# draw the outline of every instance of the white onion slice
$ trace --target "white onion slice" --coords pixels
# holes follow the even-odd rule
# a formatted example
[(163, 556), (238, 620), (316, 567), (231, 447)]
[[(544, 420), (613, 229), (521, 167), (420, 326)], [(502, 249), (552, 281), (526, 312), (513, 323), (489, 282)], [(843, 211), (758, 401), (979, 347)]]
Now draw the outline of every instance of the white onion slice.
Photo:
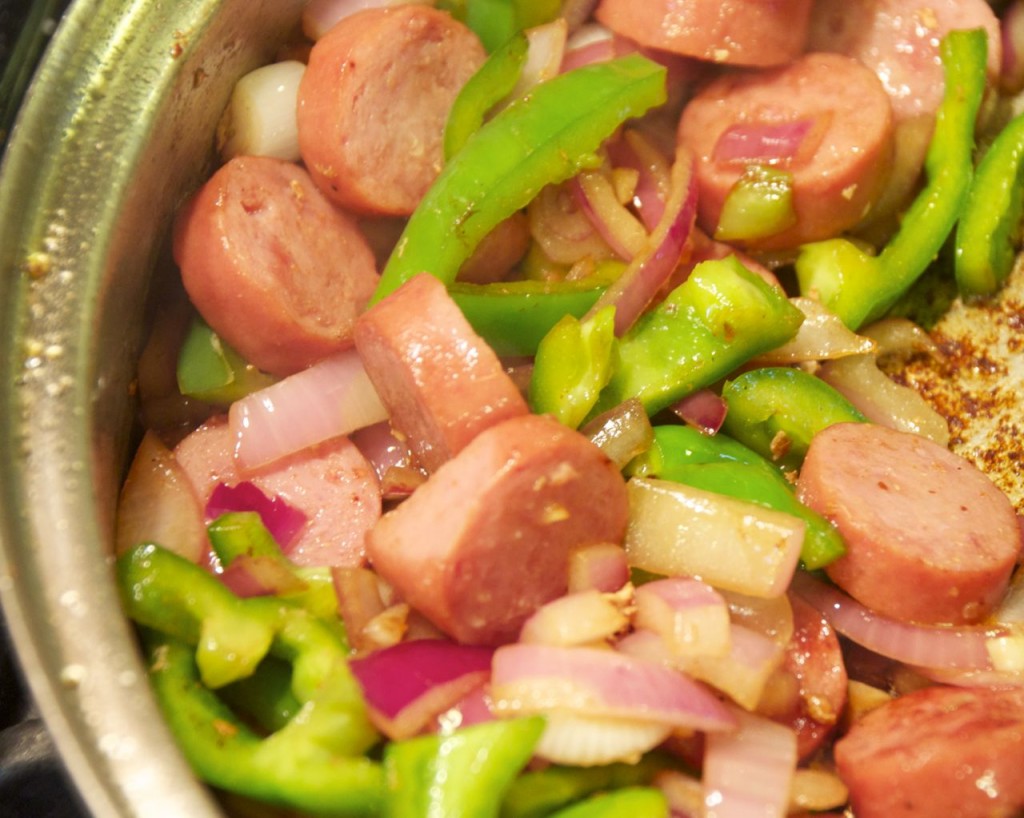
[(648, 238), (645, 228), (618, 199), (612, 181), (601, 172), (596, 170), (582, 172), (570, 182), (572, 189), (581, 209), (589, 218), (597, 231), (618, 257), (628, 261), (643, 251)]
[(902, 622), (877, 614), (842, 592), (814, 579), (802, 571), (794, 575), (792, 587), (795, 592), (823, 614), (835, 629), (855, 642), (881, 655), (908, 664), (933, 668), (955, 668), (973, 670), (989, 670), (992, 666), (987, 646), (988, 638), (1001, 635), (997, 632), (975, 627), (950, 627), (920, 626)]
[(704, 801), (707, 818), (777, 818), (786, 815), (797, 757), (797, 740), (793, 730), (763, 717), (735, 710), (741, 728), (733, 733), (708, 735), (703, 770)]
[(229, 426), (236, 439), (236, 457), (241, 470), (251, 470), (327, 440), (385, 420), (388, 416), (355, 350), (346, 350), (234, 402), (229, 411)]
[(523, 643), (569, 646), (594, 644), (610, 639), (617, 633), (625, 629), (629, 622), (620, 605), (610, 595), (593, 590), (566, 595), (544, 604), (525, 621), (518, 639)]
[(803, 297), (794, 297), (789, 301), (804, 313), (805, 317), (794, 338), (781, 346), (755, 357), (756, 364), (760, 366), (771, 366), (840, 358), (847, 356), (874, 353), (876, 346), (874, 341), (851, 331), (840, 318), (817, 301)]
[(602, 765), (615, 762), (636, 763), (644, 753), (660, 744), (671, 734), (671, 728), (660, 722), (623, 719), (584, 715), (562, 712), (553, 712), (546, 715), (545, 729), (535, 749), (535, 755), (551, 762), (582, 767)]
[(218, 126), (217, 140), (220, 154), (225, 161), (239, 155), (252, 155), (273, 157), (289, 161), (298, 161), (300, 156), (296, 115), (298, 88), (305, 71), (305, 64), (290, 60), (260, 67), (245, 75), (235, 84), (230, 100)]
[(508, 98), (514, 100), (526, 95), (536, 85), (553, 77), (559, 73), (565, 51), (568, 32), (568, 24), (564, 18), (560, 17), (554, 21), (531, 28), (525, 32), (528, 40), (527, 56), (518, 80)]
[(730, 619), (729, 610), (724, 598), (707, 583), (687, 577), (679, 577), (652, 581), (638, 587), (635, 593), (636, 612), (633, 620), (635, 627), (649, 629), (657, 633), (664, 639), (675, 656), (724, 656), (730, 651)]
[(580, 547), (570, 552), (568, 575), (568, 589), (570, 593), (593, 590), (609, 593), (618, 591), (629, 582), (630, 576), (629, 566), (624, 548), (616, 543), (600, 543), (593, 545)]
[(758, 597), (778, 597), (784, 593), (795, 570), (804, 536), (805, 523), (795, 517), (732, 498), (669, 481), (634, 477), (628, 483), (631, 512), (625, 545), (631, 565), (660, 575), (697, 577), (716, 587)]
[(599, 415), (581, 427), (580, 432), (586, 436), (606, 454), (618, 468), (622, 468), (634, 458), (650, 448), (654, 435), (650, 420), (641, 402), (635, 398), (629, 398), (606, 412)]

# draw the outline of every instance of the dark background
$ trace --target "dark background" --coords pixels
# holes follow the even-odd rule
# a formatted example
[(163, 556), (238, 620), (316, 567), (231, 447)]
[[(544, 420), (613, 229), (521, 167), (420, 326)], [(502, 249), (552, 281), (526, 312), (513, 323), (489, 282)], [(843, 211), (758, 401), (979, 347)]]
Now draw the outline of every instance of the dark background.
[[(6, 631), (0, 617), (0, 818), (84, 818), (87, 814), (75, 795), (49, 736), (23, 684)], [(0, 152), (6, 143), (21, 101), (28, 89), (33, 72), (49, 41), (57, 22), (68, 4), (68, 0), (0, 0)]]

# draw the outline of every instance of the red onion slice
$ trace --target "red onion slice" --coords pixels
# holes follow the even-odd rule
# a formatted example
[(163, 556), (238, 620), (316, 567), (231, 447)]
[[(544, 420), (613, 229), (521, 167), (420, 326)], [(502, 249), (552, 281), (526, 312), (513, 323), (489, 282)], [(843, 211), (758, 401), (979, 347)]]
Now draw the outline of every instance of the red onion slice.
[(857, 643), (881, 655), (908, 664), (934, 668), (948, 668), (974, 670), (989, 670), (992, 666), (987, 647), (987, 639), (998, 634), (982, 628), (921, 626), (897, 621), (875, 613), (844, 593), (821, 582), (802, 572), (797, 572), (793, 579), (792, 590), (822, 613), (835, 629)]
[(1000, 74), (1000, 85), (1003, 92), (1012, 96), (1024, 89), (1024, 2), (1014, 0), (1001, 16), (1000, 27), (1002, 46), (1002, 62)]
[(674, 656), (708, 655), (719, 656), (727, 654), (730, 648), (730, 613), (724, 598), (709, 585), (696, 579), (685, 577), (673, 577), (646, 583), (637, 588), (635, 595), (636, 611), (633, 624), (638, 628), (647, 628), (657, 633), (666, 641)]
[(493, 650), (489, 648), (461, 645), (445, 640), (426, 639), (404, 642), (349, 661), (349, 665), (364, 692), (371, 718), (380, 731), (393, 740), (398, 740), (416, 735), (434, 719), (487, 679), (490, 672)]
[(744, 165), (752, 163), (775, 165), (790, 162), (795, 158), (815, 121), (811, 119), (783, 123), (745, 122), (733, 125), (721, 134), (712, 151), (712, 161), (731, 164)]
[(380, 422), (355, 431), (350, 436), (351, 440), (373, 466), (379, 479), (383, 480), (386, 473), (393, 468), (407, 468), (411, 466), (412, 456), (407, 444), (396, 436), (388, 422)]
[(614, 543), (601, 543), (575, 549), (569, 556), (569, 582), (568, 586), (570, 593), (589, 590), (595, 590), (607, 593), (618, 591), (629, 581), (630, 573), (625, 550), (622, 546)]
[(205, 508), (205, 516), (207, 520), (213, 520), (225, 513), (243, 511), (254, 511), (258, 513), (262, 522), (282, 550), (286, 550), (292, 544), (307, 521), (307, 517), (305, 513), (284, 501), (281, 497), (268, 497), (261, 489), (251, 482), (244, 481), (232, 486), (219, 482), (212, 492)]
[(569, 182), (578, 206), (591, 222), (597, 232), (620, 259), (628, 261), (642, 251), (647, 240), (647, 235), (643, 226), (616, 197), (612, 183), (601, 171), (583, 171)]
[(543, 605), (526, 620), (519, 634), (519, 641), (526, 644), (538, 644), (564, 646), (578, 646), (601, 643), (627, 628), (629, 621), (622, 608), (611, 596), (596, 590), (590, 590), (565, 595)]
[(633, 206), (646, 228), (653, 233), (663, 215), (670, 184), (670, 164), (658, 149), (636, 130), (630, 129), (625, 131), (622, 138), (611, 142), (608, 147), (609, 156), (614, 166), (628, 168), (637, 172), (637, 181), (633, 194)]
[(229, 410), (229, 426), (236, 439), (236, 458), (242, 470), (252, 470), (311, 446), (387, 419), (388, 415), (365, 371), (357, 352), (350, 348), (235, 402)]
[(300, 578), (281, 560), (264, 556), (243, 554), (234, 558), (229, 566), (219, 575), (221, 582), (240, 598), (271, 595), (282, 596), (299, 593), (307, 589), (307, 584)]
[(706, 434), (713, 435), (719, 431), (724, 422), (727, 412), (727, 403), (720, 395), (707, 387), (687, 396), (670, 407), (671, 411), (685, 422), (697, 428)]

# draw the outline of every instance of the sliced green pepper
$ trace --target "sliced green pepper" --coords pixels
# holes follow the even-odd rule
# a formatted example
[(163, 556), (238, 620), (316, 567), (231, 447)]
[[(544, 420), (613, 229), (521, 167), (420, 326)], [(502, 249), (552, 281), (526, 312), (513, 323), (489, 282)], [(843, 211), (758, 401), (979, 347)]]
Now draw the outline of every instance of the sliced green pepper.
[(591, 797), (584, 801), (554, 813), (550, 818), (619, 818), (624, 815), (633, 818), (669, 818), (670, 813), (665, 795), (659, 789), (651, 787), (632, 787), (599, 794)]
[(384, 269), (372, 302), (376, 302), (419, 273), (428, 272), (449, 285), (482, 238), (500, 222), (529, 203), (545, 185), (569, 179), (584, 167), (595, 167), (600, 163), (595, 151), (623, 122), (665, 102), (665, 68), (637, 54), (579, 68), (537, 85), (528, 96), (515, 101), (476, 131), (445, 167), (411, 217)]
[(759, 239), (777, 234), (796, 223), (796, 215), (793, 203), (792, 174), (787, 171), (762, 165), (751, 165), (736, 182), (725, 199), (715, 232), (715, 239), (723, 241)]
[(880, 317), (900, 298), (934, 260), (961, 213), (973, 173), (974, 128), (986, 80), (987, 34), (980, 30), (950, 32), (939, 45), (945, 76), (945, 94), (937, 114), (935, 129), (926, 158), (927, 184), (903, 217), (898, 232), (876, 258), (850, 241), (842, 238), (802, 246), (795, 264), (802, 294), (818, 298), (853, 329)]
[(996, 138), (978, 165), (957, 230), (955, 248), (955, 274), (959, 290), (964, 296), (982, 296), (994, 293), (1010, 273), (1015, 259), (1024, 204), (1024, 114), (1020, 114), (1009, 123)]
[(449, 818), (496, 818), (505, 792), (515, 777), (530, 759), (546, 723), (541, 716), (526, 718), (491, 721), (458, 730), (448, 735), (426, 735), (390, 744), (385, 748), (383, 761), (388, 790), (385, 814), (388, 818), (428, 818), (435, 816)]
[(557, 0), (464, 0), (461, 4), (464, 8), (464, 21), (479, 37), (488, 51), (493, 51), (498, 48), (517, 32), (554, 20), (561, 12), (561, 3)]
[(234, 349), (229, 346), (200, 318), (196, 317), (193, 321), (179, 353), (177, 368), (177, 379), (179, 390), (182, 394), (206, 402), (222, 405), (227, 405), (254, 391), (261, 389), (274, 383), (274, 378), (262, 372), (244, 360)]
[(735, 257), (699, 263), (684, 283), (680, 285), (657, 307), (644, 314), (620, 340), (618, 346), (619, 361), (592, 414), (596, 415), (631, 397), (637, 397), (651, 415), (687, 395), (718, 380), (755, 355), (780, 345), (793, 337), (804, 318), (803, 313), (789, 302), (784, 294), (747, 269)]
[(797, 470), (801, 464), (811, 440), (816, 433), (830, 425), (841, 422), (865, 422), (866, 418), (843, 396), (827, 383), (799, 369), (783, 367), (771, 367), (748, 371), (723, 385), (722, 394), (728, 405), (723, 431), (764, 457), (788, 470)]
[(556, 323), (567, 315), (579, 318), (586, 314), (604, 291), (609, 282), (605, 276), (597, 274), (579, 281), (509, 281), (483, 285), (455, 282), (449, 286), (449, 293), (476, 332), (491, 346), (498, 355), (530, 356), (535, 354), (541, 341)]
[(758, 453), (723, 434), (707, 435), (686, 426), (659, 426), (654, 428), (654, 442), (648, 450), (629, 464), (626, 470), (627, 475), (660, 478), (737, 498), (798, 517), (806, 522), (806, 530), (801, 556), (804, 567), (810, 570), (821, 568), (843, 555), (846, 549), (841, 537), (830, 523), (798, 500), (791, 484), (773, 464)]
[(549, 413), (569, 428), (577, 428), (587, 416), (597, 400), (611, 373), (612, 355), (615, 343), (614, 319), (615, 311), (614, 306), (607, 306), (583, 322), (568, 314), (544, 337), (537, 351), (529, 391), (529, 400), (532, 411), (539, 414)]

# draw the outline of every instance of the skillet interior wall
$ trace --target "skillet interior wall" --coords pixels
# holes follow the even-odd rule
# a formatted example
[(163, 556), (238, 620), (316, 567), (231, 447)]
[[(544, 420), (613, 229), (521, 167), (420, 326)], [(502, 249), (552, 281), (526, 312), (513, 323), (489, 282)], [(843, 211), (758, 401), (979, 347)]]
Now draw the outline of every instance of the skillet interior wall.
[(108, 558), (116, 493), (127, 456), (134, 409), (130, 388), (144, 331), (143, 315), (153, 269), (165, 246), (170, 216), (183, 197), (197, 185), (212, 161), (212, 133), (235, 78), (270, 58), (297, 21), (302, 0), (207, 0), (185, 3), (77, 0), (65, 16), (27, 98), (0, 171), (0, 299), (5, 329), (0, 367), (2, 433), (0, 445), (0, 598), (27, 680), (73, 778), (92, 813), (103, 816), (217, 815), (212, 799), (192, 779), (156, 712), (131, 630), (121, 615)]

